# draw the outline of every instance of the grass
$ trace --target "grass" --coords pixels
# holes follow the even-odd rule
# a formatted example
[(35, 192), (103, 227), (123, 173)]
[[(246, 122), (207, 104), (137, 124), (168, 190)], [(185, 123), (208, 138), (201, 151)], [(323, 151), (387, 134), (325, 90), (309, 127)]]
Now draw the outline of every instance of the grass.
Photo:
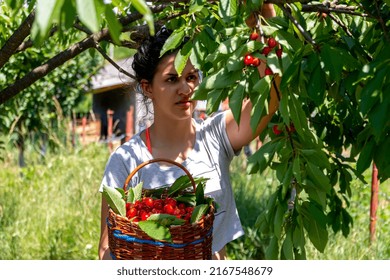
[(97, 191), (108, 155), (108, 150), (104, 147), (92, 145), (82, 150), (76, 150), (70, 153), (63, 152), (55, 155), (47, 155), (45, 161), (38, 163), (30, 162), (29, 167), (24, 168), (20, 173), (16, 167), (1, 168), (0, 175), (1, 180), (0, 195), (0, 259), (97, 259), (97, 244), (100, 228), (99, 224), (100, 216), (100, 195)]
[[(86, 147), (72, 150), (61, 149), (52, 154), (47, 154), (43, 160), (30, 150), (26, 159), (28, 166), (20, 171), (15, 160), (16, 156), (7, 150), (4, 161), (0, 165), (0, 259), (7, 260), (83, 259), (88, 260), (97, 259), (97, 249), (100, 230), (100, 195), (97, 191), (109, 153), (107, 148), (99, 144), (93, 144)], [(390, 259), (390, 206), (389, 208), (390, 192), (389, 182), (380, 186), (376, 241), (370, 247), (368, 230), (369, 220), (370, 186), (354, 180), (353, 193), (349, 210), (354, 219), (354, 226), (348, 238), (331, 234), (325, 253), (321, 254), (309, 245), (307, 251), (307, 259)], [(276, 184), (272, 171), (268, 171), (264, 174), (249, 176), (245, 174), (245, 159), (243, 155), (233, 160), (231, 176), (238, 209), (246, 235), (228, 244), (228, 255), (230, 259), (264, 259), (264, 251), (267, 240), (256, 232), (252, 227), (257, 217), (265, 208), (268, 196), (272, 193)]]

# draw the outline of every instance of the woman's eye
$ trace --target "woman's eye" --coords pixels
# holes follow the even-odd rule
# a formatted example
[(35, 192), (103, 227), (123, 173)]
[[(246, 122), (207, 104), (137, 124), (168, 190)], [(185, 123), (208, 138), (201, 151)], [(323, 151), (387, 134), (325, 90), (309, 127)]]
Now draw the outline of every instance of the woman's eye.
[(187, 80), (190, 81), (196, 81), (198, 77), (196, 76), (198, 75), (191, 75), (187, 77)]
[(176, 82), (177, 81), (177, 77), (171, 77), (166, 80), (169, 82)]

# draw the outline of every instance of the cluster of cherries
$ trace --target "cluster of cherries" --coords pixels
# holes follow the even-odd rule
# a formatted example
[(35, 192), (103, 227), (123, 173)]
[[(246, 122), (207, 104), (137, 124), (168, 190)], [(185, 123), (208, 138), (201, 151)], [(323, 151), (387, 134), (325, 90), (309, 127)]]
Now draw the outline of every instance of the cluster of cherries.
[[(275, 51), (276, 55), (280, 58), (282, 57), (283, 52), (282, 48), (276, 48), (278, 44), (275, 38), (271, 37), (267, 39), (267, 45), (263, 48), (261, 53), (265, 56), (267, 56), (272, 50), (276, 49)], [(246, 66), (250, 66), (257, 67), (261, 64), (261, 60), (251, 54), (246, 54), (244, 58), (244, 63)], [(259, 38), (259, 34), (255, 32), (253, 32), (252, 34), (251, 32), (249, 39), (252, 40), (256, 40)], [(265, 75), (271, 75), (273, 74), (272, 70), (268, 67), (266, 67), (265, 71)]]
[(184, 219), (189, 224), (194, 207), (185, 205), (184, 203), (179, 203), (173, 198), (169, 197), (161, 199), (149, 197), (143, 197), (142, 199), (138, 200), (133, 203), (126, 203), (126, 217), (132, 221), (135, 222), (147, 220), (152, 214), (168, 214), (176, 216), (177, 218)]

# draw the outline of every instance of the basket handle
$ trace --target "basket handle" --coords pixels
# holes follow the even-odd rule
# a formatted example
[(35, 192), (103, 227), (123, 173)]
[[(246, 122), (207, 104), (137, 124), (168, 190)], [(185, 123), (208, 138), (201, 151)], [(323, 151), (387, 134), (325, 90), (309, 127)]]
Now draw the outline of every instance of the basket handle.
[(123, 187), (124, 191), (126, 191), (126, 188), (132, 177), (143, 167), (149, 164), (162, 161), (170, 163), (179, 167), (184, 171), (189, 178), (193, 187), (195, 193), (196, 189), (196, 185), (195, 181), (193, 177), (190, 173), (184, 166), (177, 162), (169, 159), (157, 158), (155, 158), (142, 163), (135, 168), (128, 176)]

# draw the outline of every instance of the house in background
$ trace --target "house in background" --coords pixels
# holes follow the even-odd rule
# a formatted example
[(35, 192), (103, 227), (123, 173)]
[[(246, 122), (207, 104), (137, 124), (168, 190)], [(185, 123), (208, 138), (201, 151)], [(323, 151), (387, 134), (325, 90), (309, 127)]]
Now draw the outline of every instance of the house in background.
[[(100, 121), (100, 140), (109, 141), (120, 139), (122, 143), (136, 132), (137, 114), (138, 106), (136, 104), (136, 94), (135, 89), (136, 85), (136, 81), (122, 73), (109, 62), (104, 67), (100, 69), (96, 75), (92, 77), (92, 81), (93, 105), (92, 109), (97, 120)], [(133, 72), (131, 65), (132, 61), (132, 57), (115, 62), (123, 69), (132, 74)], [(112, 130), (112, 135), (109, 134)]]

